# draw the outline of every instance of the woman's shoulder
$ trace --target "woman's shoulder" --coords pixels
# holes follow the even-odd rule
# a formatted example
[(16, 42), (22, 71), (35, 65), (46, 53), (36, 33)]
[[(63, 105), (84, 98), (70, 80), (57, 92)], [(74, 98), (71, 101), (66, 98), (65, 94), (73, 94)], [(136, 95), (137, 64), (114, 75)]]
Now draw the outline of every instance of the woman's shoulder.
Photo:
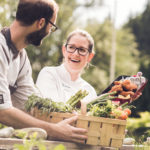
[(39, 76), (45, 78), (43, 77), (47, 78), (45, 77), (52, 78), (58, 78), (59, 76), (59, 74), (57, 72), (57, 67), (59, 66), (47, 66), (43, 67), (39, 73), (38, 77)]

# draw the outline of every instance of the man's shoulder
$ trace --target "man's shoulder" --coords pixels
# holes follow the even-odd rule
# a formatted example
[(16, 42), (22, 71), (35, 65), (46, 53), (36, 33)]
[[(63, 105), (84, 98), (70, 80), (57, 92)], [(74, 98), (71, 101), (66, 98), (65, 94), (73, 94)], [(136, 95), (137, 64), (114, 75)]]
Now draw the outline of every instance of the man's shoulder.
[[(2, 33), (0, 31), (0, 54), (2, 57), (3, 59), (8, 60), (7, 61), (9, 65), (10, 59), (10, 53), (9, 48), (7, 44), (6, 40)], [(5, 58), (6, 58), (7, 59), (5, 59)]]
[(20, 55), (20, 56), (24, 58), (27, 57), (28, 57), (26, 50), (23, 48), (22, 50), (21, 48)]
[(3, 40), (5, 39), (4, 36), (0, 30), (0, 39), (4, 39)]
[(7, 46), (6, 40), (2, 33), (0, 31), (0, 46)]

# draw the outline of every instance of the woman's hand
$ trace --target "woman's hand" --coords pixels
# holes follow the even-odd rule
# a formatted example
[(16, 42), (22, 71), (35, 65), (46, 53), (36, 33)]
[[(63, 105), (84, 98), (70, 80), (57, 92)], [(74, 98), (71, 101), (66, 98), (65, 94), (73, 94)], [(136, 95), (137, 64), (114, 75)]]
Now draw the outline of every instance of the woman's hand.
[(134, 101), (138, 99), (142, 94), (141, 92), (137, 92), (131, 99), (131, 101)]

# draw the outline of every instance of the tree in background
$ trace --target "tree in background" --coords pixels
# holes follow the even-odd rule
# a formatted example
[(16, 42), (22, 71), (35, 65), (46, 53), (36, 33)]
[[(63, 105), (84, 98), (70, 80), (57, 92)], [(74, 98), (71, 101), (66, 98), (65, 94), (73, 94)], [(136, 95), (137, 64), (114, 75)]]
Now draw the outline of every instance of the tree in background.
[[(138, 45), (138, 47), (140, 54), (140, 58), (137, 63), (139, 63), (140, 67), (139, 66), (139, 71), (142, 71), (145, 77), (150, 81), (150, 30), (149, 26), (150, 22), (150, 2), (148, 2), (146, 8), (144, 12), (138, 16), (134, 18), (130, 18), (129, 22), (124, 26), (124, 28), (128, 27), (131, 28), (132, 31), (136, 38), (136, 41)], [(136, 112), (143, 111), (149, 111), (150, 109), (150, 99), (149, 101), (150, 95), (150, 84), (149, 81), (145, 89), (144, 90), (142, 95), (138, 101), (135, 101), (136, 108)]]
[(0, 28), (10, 25), (10, 24), (14, 18), (15, 14), (18, 1), (19, 0), (14, 1), (6, 0), (0, 0)]

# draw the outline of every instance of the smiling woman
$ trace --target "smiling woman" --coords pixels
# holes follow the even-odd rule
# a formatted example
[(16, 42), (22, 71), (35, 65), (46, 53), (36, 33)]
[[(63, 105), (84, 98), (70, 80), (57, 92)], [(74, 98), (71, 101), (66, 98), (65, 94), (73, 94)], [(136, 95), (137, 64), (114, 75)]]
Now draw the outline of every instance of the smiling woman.
[(38, 76), (36, 84), (40, 91), (43, 97), (48, 98), (50, 98), (55, 101), (60, 102), (65, 102), (73, 95), (79, 90), (86, 90), (89, 94), (83, 100), (87, 102), (96, 97), (97, 96), (95, 91), (93, 87), (88, 83), (84, 80), (80, 76), (82, 72), (87, 65), (92, 59), (94, 55), (94, 51), (93, 50), (94, 46), (94, 42), (93, 39), (89, 33), (83, 30), (79, 29), (77, 29), (69, 34), (69, 35), (66, 42), (62, 47), (62, 51), (64, 58), (62, 65), (55, 67), (57, 66), (51, 67), (44, 67), (40, 72)]

